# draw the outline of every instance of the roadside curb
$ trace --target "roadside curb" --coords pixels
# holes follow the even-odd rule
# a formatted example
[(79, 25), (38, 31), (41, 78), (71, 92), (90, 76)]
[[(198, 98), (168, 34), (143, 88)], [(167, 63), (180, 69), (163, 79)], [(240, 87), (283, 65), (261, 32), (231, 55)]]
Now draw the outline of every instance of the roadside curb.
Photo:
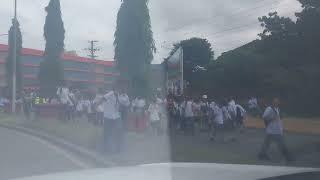
[(107, 160), (105, 158), (103, 155), (93, 151), (80, 146), (74, 144), (63, 139), (53, 136), (41, 131), (32, 129), (17, 125), (13, 125), (6, 123), (2, 123), (1, 122), (0, 127), (16, 131), (33, 136), (34, 136), (60, 147), (61, 147), (79, 156), (89, 160), (90, 162), (94, 163), (95, 166), (100, 167), (112, 167), (117, 165), (117, 164)]

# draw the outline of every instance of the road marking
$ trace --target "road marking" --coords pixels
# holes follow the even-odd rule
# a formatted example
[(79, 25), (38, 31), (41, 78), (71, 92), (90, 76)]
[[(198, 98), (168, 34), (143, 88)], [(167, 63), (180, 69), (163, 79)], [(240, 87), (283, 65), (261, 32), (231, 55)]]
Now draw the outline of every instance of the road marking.
[(34, 136), (26, 134), (21, 132), (16, 132), (23, 136), (30, 138), (33, 140), (38, 142), (44, 145), (50, 149), (51, 149), (57, 153), (61, 155), (70, 161), (77, 166), (83, 169), (88, 169), (93, 167), (86, 163), (85, 163), (70, 153), (54, 145), (53, 144)]

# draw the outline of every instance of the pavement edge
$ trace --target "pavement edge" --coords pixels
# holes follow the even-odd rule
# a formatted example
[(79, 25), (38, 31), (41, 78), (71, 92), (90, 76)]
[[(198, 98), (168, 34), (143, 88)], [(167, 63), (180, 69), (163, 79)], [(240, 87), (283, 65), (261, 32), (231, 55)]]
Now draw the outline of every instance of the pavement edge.
[(0, 123), (0, 127), (8, 129), (13, 130), (26, 134), (37, 137), (50, 143), (67, 150), (83, 158), (88, 160), (98, 167), (109, 167), (116, 166), (116, 163), (106, 160), (104, 156), (91, 150), (85, 148), (74, 144), (65, 140), (38, 130), (36, 130), (29, 128), (24, 127), (17, 125), (13, 125), (5, 123)]

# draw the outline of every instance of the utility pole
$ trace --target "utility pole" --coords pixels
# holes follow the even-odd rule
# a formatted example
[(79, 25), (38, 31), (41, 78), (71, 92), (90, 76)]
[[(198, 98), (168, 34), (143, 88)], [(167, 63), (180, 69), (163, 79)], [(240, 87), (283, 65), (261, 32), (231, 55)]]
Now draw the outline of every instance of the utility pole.
[(13, 75), (12, 94), (12, 103), (11, 101), (12, 109), (12, 113), (15, 114), (16, 110), (16, 63), (17, 53), (17, 33), (17, 0), (15, 0), (14, 3), (14, 20), (13, 27), (14, 25), (13, 38)]
[(98, 57), (96, 54), (96, 52), (100, 51), (101, 50), (94, 45), (100, 41), (92, 40), (90, 41), (88, 41), (90, 45), (89, 48), (83, 49), (89, 52), (88, 58), (89, 57), (92, 59), (94, 59)]

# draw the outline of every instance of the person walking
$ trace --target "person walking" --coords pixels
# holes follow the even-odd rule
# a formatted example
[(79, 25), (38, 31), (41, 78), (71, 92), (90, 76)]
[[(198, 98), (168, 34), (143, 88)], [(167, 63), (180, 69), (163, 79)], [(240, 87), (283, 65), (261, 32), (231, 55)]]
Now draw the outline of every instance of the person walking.
[(210, 115), (212, 123), (211, 122), (210, 140), (213, 141), (218, 141), (223, 143), (224, 141), (224, 117), (222, 109), (219, 106), (219, 105), (214, 102), (213, 102), (211, 103), (210, 104)]
[(200, 128), (202, 130), (208, 130), (209, 124), (209, 112), (210, 106), (209, 104), (207, 95), (203, 95), (202, 97), (201, 106), (201, 110), (200, 114), (201, 112)]
[(161, 130), (161, 126), (160, 117), (161, 109), (158, 103), (156, 98), (153, 98), (150, 104), (148, 109), (150, 124), (151, 128), (153, 133), (157, 135), (160, 135)]
[(275, 143), (285, 158), (287, 162), (293, 161), (293, 158), (288, 149), (285, 143), (284, 136), (283, 128), (283, 124), (280, 115), (280, 107), (279, 109), (280, 102), (279, 98), (273, 98), (272, 105), (266, 108), (265, 112), (263, 114), (263, 118), (265, 122), (266, 128), (266, 135), (262, 146), (260, 151), (258, 155), (258, 158), (262, 160), (270, 160), (269, 155), (268, 157), (267, 152), (271, 143)]
[(118, 93), (115, 88), (113, 90), (104, 95), (100, 102), (97, 104), (99, 104), (103, 103), (104, 111), (104, 123), (103, 127), (104, 141), (104, 150), (105, 152), (114, 153), (118, 153), (122, 151), (123, 141), (124, 136), (123, 135), (123, 125), (119, 109), (119, 104)]
[(187, 97), (187, 99), (183, 105), (184, 113), (184, 119), (185, 129), (185, 133), (188, 134), (194, 135), (195, 133), (195, 119), (194, 112), (195, 106), (194, 102), (193, 102), (191, 97)]
[(237, 104), (236, 105), (236, 127), (239, 128), (241, 134), (242, 131), (243, 133), (244, 127), (244, 120), (246, 115), (246, 111), (241, 105)]

